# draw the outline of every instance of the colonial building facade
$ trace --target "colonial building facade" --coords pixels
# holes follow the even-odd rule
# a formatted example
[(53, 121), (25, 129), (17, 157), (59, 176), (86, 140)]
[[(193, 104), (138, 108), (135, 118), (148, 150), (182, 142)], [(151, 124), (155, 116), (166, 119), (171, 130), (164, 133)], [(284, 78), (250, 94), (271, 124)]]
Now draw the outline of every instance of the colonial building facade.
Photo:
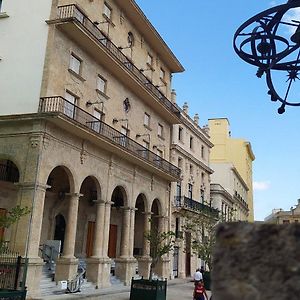
[[(199, 139), (205, 148), (205, 157), (194, 159), (175, 146), (175, 141), (171, 135), (172, 126), (180, 123), (181, 110), (169, 100), (171, 96), (171, 73), (183, 72), (183, 67), (153, 27), (133, 0), (79, 0), (75, 3), (69, 0), (35, 1), (29, 6), (24, 2), (3, 1), (1, 9), (0, 28), (1, 41), (0, 50), (1, 59), (0, 76), (1, 103), (0, 130), (0, 206), (3, 213), (18, 205), (30, 207), (31, 212), (10, 229), (1, 234), (9, 243), (9, 247), (28, 259), (27, 284), (30, 297), (40, 295), (40, 281), (43, 265), (41, 246), (47, 247), (50, 241), (60, 241), (55, 271), (55, 281), (72, 279), (77, 272), (79, 260), (83, 260), (86, 266), (86, 278), (99, 288), (109, 286), (112, 271), (118, 279), (127, 284), (138, 269), (139, 275), (148, 276), (150, 260), (149, 245), (142, 234), (153, 224), (163, 231), (170, 228), (170, 213), (173, 208), (170, 202), (170, 183), (180, 180), (180, 169), (176, 157), (173, 164), (169, 162), (171, 139), (174, 151), (182, 152), (182, 165), (193, 165), (194, 171), (184, 178), (185, 185), (193, 183), (197, 200), (203, 188), (205, 199), (209, 199), (209, 185), (208, 149), (212, 146), (204, 133), (191, 128), (189, 134), (194, 136), (195, 150)], [(154, 272), (164, 277), (170, 277), (169, 257), (165, 257)]]
[[(210, 151), (213, 145), (210, 141), (207, 128), (201, 128), (199, 124), (199, 117), (197, 113), (193, 119), (189, 116), (188, 108), (188, 104), (184, 103), (181, 113), (182, 117), (182, 124), (177, 125), (173, 125), (171, 151), (171, 158), (173, 163), (176, 164), (181, 171), (181, 180), (176, 183), (172, 183), (171, 188), (170, 206), (172, 210), (172, 229), (178, 238), (171, 263), (173, 272), (171, 276), (182, 278), (188, 277), (195, 272), (195, 269), (200, 266), (202, 262), (192, 250), (192, 234), (185, 228), (186, 222), (186, 218), (191, 214), (196, 217), (200, 214), (204, 215), (208, 213), (217, 215), (218, 211), (212, 208), (212, 204), (210, 200), (210, 176), (213, 172), (209, 165)], [(173, 102), (175, 102), (175, 92), (173, 92)]]

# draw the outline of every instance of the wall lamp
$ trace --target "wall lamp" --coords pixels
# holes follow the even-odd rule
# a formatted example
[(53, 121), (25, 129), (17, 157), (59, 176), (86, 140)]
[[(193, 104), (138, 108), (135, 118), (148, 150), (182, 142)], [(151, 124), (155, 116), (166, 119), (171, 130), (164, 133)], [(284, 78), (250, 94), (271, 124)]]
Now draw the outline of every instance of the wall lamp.
[(128, 49), (133, 47), (131, 45), (129, 46), (124, 47), (120, 46), (118, 48), (119, 50)]
[(144, 69), (142, 68), (141, 67), (140, 72), (149, 71), (153, 71), (153, 69), (152, 68), (148, 68)]
[(121, 119), (113, 118), (112, 123), (115, 124), (119, 122), (127, 122), (128, 124), (128, 119)]
[(155, 85), (156, 88), (163, 87), (167, 86), (165, 85), (167, 84), (162, 84), (160, 85)]
[(95, 21), (92, 23), (96, 26), (97, 26), (101, 24), (108, 23), (109, 23), (107, 20), (105, 21), (100, 21), (102, 22)]
[(155, 149), (163, 147), (163, 148), (167, 147), (163, 144), (159, 144), (157, 145), (153, 145), (154, 150)]
[(104, 103), (102, 102), (104, 101), (94, 101), (96, 102), (87, 101), (86, 103), (86, 107), (89, 107), (96, 104), (102, 104), (102, 107)]
[(136, 137), (137, 139), (141, 137), (147, 136), (149, 140), (150, 143), (150, 134), (148, 133), (145, 134), (136, 134)]

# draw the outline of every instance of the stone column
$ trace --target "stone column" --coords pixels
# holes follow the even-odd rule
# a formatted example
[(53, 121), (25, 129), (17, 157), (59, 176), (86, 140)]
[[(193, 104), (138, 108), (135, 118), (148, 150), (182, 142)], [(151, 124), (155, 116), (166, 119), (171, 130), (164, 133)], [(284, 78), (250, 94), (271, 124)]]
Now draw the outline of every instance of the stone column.
[(97, 208), (96, 222), (95, 229), (95, 233), (93, 249), (93, 256), (87, 259), (87, 268), (86, 273), (87, 279), (95, 284), (97, 288), (101, 288), (110, 286), (110, 280), (109, 282), (110, 272), (110, 261), (104, 253), (105, 231), (105, 218), (106, 204), (104, 200), (99, 200), (96, 202)]
[[(165, 254), (161, 259), (157, 266), (156, 265), (155, 272), (160, 276), (164, 278), (168, 278), (170, 275), (169, 269), (170, 267), (170, 261), (169, 254)], [(166, 216), (158, 216), (159, 218), (159, 225), (158, 223), (159, 232), (163, 232), (167, 231), (168, 225), (168, 219), (170, 219)]]
[(124, 281), (124, 285), (130, 285), (132, 276), (134, 276), (135, 272), (136, 259), (130, 255), (130, 232), (134, 232), (134, 227), (132, 230), (131, 225), (135, 223), (131, 221), (132, 212), (136, 208), (123, 207), (123, 215), (122, 230), (121, 245), (120, 254), (120, 258), (116, 259), (116, 270), (115, 272), (117, 277)]
[[(151, 258), (150, 255), (150, 244), (148, 240), (144, 237), (143, 244), (143, 256), (138, 259), (138, 263), (139, 275), (144, 276), (142, 277), (148, 278), (150, 271)], [(149, 232), (151, 228), (151, 224), (149, 220), (151, 217), (152, 213), (150, 212), (144, 212), (144, 232)]]
[(104, 229), (103, 247), (102, 255), (103, 253), (103, 257), (109, 258), (108, 257), (108, 245), (109, 241), (110, 225), (111, 207), (111, 205), (114, 203), (112, 202), (106, 202), (105, 205), (105, 212)]
[(43, 264), (43, 260), (38, 256), (40, 239), (43, 217), (44, 203), (46, 190), (49, 186), (40, 184), (28, 183), (24, 183), (16, 185), (20, 187), (18, 194), (19, 204), (23, 207), (27, 206), (30, 210), (29, 214), (21, 218), (14, 229), (14, 239), (12, 243), (13, 248), (23, 256), (28, 258), (27, 273), (26, 285), (28, 290), (28, 295), (33, 296), (37, 296), (41, 293), (39, 287)]
[(135, 234), (135, 214), (137, 210), (136, 208), (132, 208), (130, 211), (130, 226), (129, 243), (129, 257), (132, 257), (133, 259), (134, 238)]
[(75, 244), (77, 225), (78, 209), (79, 205), (79, 198), (83, 195), (78, 193), (72, 194), (66, 194), (66, 197), (69, 198), (69, 205), (65, 236), (63, 253), (61, 258), (57, 260), (56, 268), (55, 277), (56, 282), (63, 280), (67, 280), (72, 279), (77, 272), (77, 268), (78, 260), (74, 257)]
[(123, 213), (122, 232), (121, 241), (120, 258), (128, 258), (129, 256), (129, 252), (130, 226), (130, 213), (131, 209), (128, 207), (123, 207)]

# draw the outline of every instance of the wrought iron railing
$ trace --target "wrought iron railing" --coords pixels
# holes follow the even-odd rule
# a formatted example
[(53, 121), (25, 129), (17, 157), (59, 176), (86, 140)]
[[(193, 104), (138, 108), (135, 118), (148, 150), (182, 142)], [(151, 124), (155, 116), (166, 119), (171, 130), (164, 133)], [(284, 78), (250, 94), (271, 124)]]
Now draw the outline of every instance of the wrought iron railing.
[(69, 5), (59, 6), (58, 9), (58, 15), (59, 21), (64, 22), (68, 22), (73, 21), (81, 26), (98, 42), (99, 46), (104, 48), (128, 70), (135, 78), (141, 84), (158, 100), (170, 111), (180, 117), (180, 110), (171, 102), (166, 98), (163, 94), (134, 64), (121, 51), (88, 17), (78, 6), (74, 4)]
[(16, 166), (5, 163), (0, 163), (0, 180), (11, 182), (18, 182), (19, 180), (19, 172)]
[(7, 247), (1, 247), (0, 256), (0, 289), (3, 290), (3, 289), (8, 290), (18, 290), (23, 283), (21, 279), (20, 281), (21, 275), (21, 268), (22, 260), (21, 256), (18, 255), (18, 253), (13, 252)]
[(219, 210), (214, 208), (194, 200), (184, 196), (175, 196), (174, 203), (175, 206), (178, 207), (194, 211), (199, 212), (206, 213), (212, 215), (217, 218), (219, 215)]
[(123, 134), (102, 121), (73, 104), (60, 96), (55, 96), (53, 97), (45, 97), (40, 99), (39, 112), (58, 112), (75, 121), (114, 144), (123, 148), (127, 151), (144, 160), (165, 172), (177, 178), (180, 176), (180, 169), (173, 165), (169, 162), (149, 150)]

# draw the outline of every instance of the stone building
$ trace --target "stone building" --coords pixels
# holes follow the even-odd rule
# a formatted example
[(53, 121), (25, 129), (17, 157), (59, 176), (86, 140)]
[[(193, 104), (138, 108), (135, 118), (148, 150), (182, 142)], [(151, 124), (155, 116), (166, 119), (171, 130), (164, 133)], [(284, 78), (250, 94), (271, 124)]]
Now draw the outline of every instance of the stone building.
[(280, 208), (281, 209), (273, 209), (271, 214), (264, 219), (264, 222), (271, 223), (280, 224), (299, 223), (300, 221), (300, 199), (298, 199), (298, 203), (294, 206), (296, 207), (291, 207), (290, 210), (286, 211)]
[[(85, 264), (87, 280), (93, 282), (98, 288), (110, 286), (111, 273), (127, 285), (137, 270), (140, 275), (148, 276), (150, 260), (149, 246), (142, 233), (150, 228), (149, 218), (153, 218), (153, 224), (163, 230), (170, 228), (170, 183), (180, 180), (180, 169), (168, 161), (172, 126), (180, 123), (180, 109), (170, 102), (172, 73), (183, 72), (183, 67), (133, 0), (67, 0), (33, 0), (30, 6), (24, 1), (3, 1), (1, 6), (0, 31), (1, 38), (0, 51), (1, 58), (0, 77), (1, 102), (0, 131), (0, 203), (1, 213), (8, 212), (14, 205), (29, 206), (31, 214), (23, 218), (13, 227), (1, 234), (13, 250), (28, 258), (27, 285), (30, 296), (40, 295), (40, 280), (44, 264), (40, 248), (47, 249), (53, 240), (59, 241), (54, 280), (71, 279), (76, 275), (79, 261)], [(195, 176), (204, 173), (206, 198), (209, 194), (208, 177), (210, 170), (207, 166), (208, 152), (205, 161), (198, 166), (194, 162)], [(170, 277), (169, 260), (167, 256), (157, 267), (156, 273), (164, 277)], [(211, 145), (202, 131), (205, 149)], [(197, 179), (197, 194), (202, 182)]]
[[(188, 104), (184, 103), (181, 113), (182, 117), (182, 124), (173, 125), (171, 151), (171, 161), (181, 169), (181, 181), (172, 183), (171, 188), (170, 206), (172, 210), (172, 229), (178, 238), (173, 257), (171, 263), (173, 272), (171, 276), (182, 278), (188, 277), (194, 273), (196, 268), (201, 265), (200, 259), (193, 253), (191, 245), (193, 241), (190, 231), (185, 230), (185, 225), (188, 212), (196, 216), (200, 214), (218, 214), (217, 210), (211, 208), (210, 195), (210, 176), (213, 172), (209, 165), (210, 151), (213, 145), (208, 134), (207, 129), (199, 127), (199, 117), (197, 113), (192, 120), (188, 113)], [(175, 93), (174, 90), (172, 99), (175, 104)]]
[[(211, 151), (211, 155), (210, 160), (212, 164), (221, 166), (218, 169), (222, 178), (216, 178), (217, 172), (215, 176), (216, 181), (212, 183), (220, 183), (228, 191), (226, 187), (230, 188), (228, 192), (236, 198), (236, 204), (240, 204), (240, 213), (245, 214), (241, 211), (248, 208), (247, 216), (247, 220), (252, 222), (254, 221), (253, 202), (253, 187), (252, 164), (255, 159), (250, 142), (239, 138), (232, 138), (230, 133), (229, 122), (227, 118), (218, 118), (214, 119), (209, 119), (209, 126), (211, 141), (214, 145), (213, 149)], [(223, 173), (226, 168), (228, 170), (227, 174)], [(230, 179), (231, 185), (225, 182)], [(225, 186), (220, 182), (224, 182)]]
[(227, 221), (244, 221), (248, 220), (249, 210), (247, 202), (247, 194), (249, 189), (237, 170), (232, 163), (211, 163), (210, 166), (214, 171), (211, 177), (211, 197), (214, 208), (215, 206), (220, 212), (222, 220)]

